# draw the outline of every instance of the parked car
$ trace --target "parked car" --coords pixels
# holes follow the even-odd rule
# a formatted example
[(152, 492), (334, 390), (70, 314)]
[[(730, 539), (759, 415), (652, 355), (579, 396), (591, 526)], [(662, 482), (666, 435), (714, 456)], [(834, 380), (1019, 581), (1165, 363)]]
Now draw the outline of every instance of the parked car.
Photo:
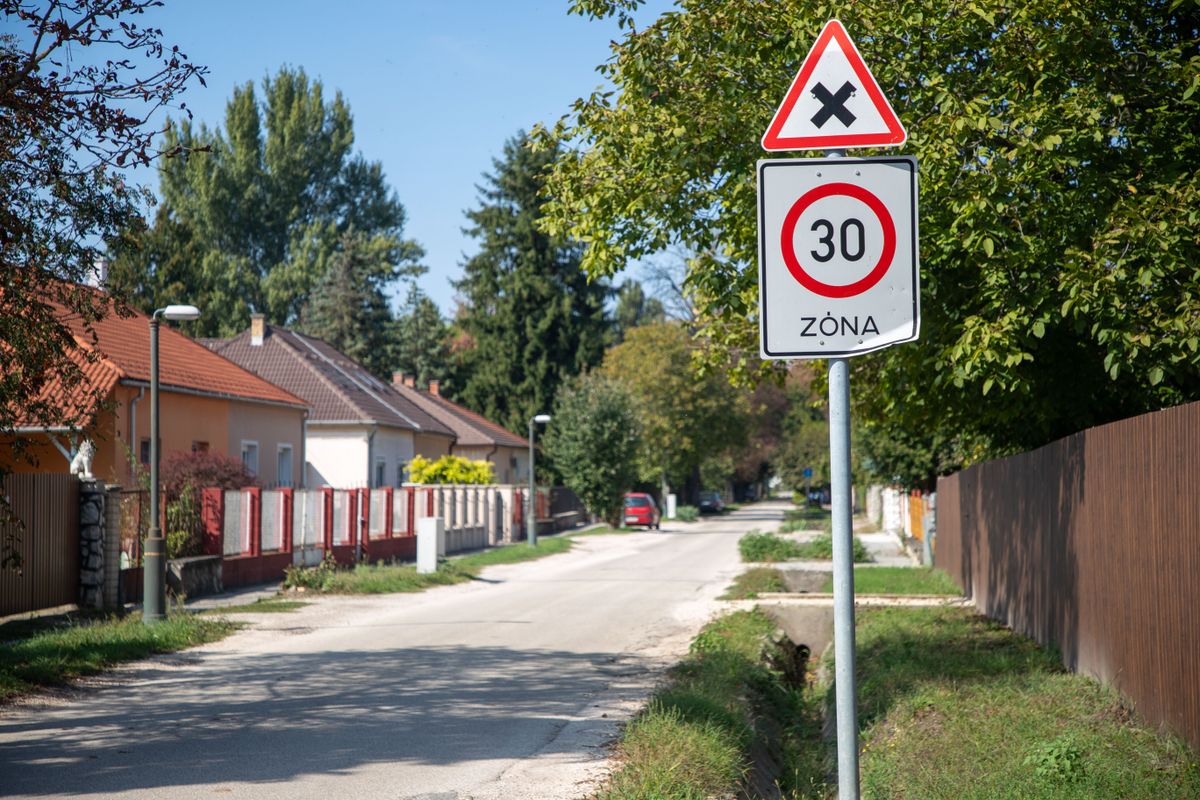
[(720, 513), (725, 510), (725, 505), (719, 493), (714, 491), (702, 491), (699, 495), (699, 509), (701, 513)]
[(624, 511), (623, 518), (625, 525), (645, 525), (649, 529), (656, 529), (660, 527), (660, 514), (652, 495), (641, 493), (627, 493), (624, 497)]

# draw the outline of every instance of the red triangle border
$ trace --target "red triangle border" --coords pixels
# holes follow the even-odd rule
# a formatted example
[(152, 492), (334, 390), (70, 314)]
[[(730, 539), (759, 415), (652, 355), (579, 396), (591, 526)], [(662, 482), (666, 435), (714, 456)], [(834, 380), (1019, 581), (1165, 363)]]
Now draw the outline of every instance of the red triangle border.
[[(869, 70), (841, 22), (834, 18), (826, 23), (792, 83), (761, 140), (762, 149), (769, 151), (779, 151), (813, 149), (839, 149), (849, 147), (884, 146), (900, 146), (908, 139), (905, 129)], [(804, 87), (829, 44), (835, 38), (888, 129), (887, 133), (841, 134), (783, 138), (779, 134), (785, 122), (799, 100)]]

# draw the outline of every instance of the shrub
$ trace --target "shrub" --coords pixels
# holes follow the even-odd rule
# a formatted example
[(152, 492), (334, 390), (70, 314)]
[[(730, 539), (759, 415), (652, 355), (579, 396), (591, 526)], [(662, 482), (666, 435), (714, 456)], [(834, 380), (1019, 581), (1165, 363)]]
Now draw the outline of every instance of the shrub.
[(417, 454), (409, 464), (409, 479), (412, 483), (423, 484), (442, 484), (461, 485), (468, 484), (483, 485), (495, 483), (494, 469), (492, 464), (485, 460), (470, 460), (459, 456), (447, 455), (433, 461)]
[[(823, 533), (813, 539), (798, 546), (800, 551), (799, 558), (809, 559), (826, 560), (832, 559), (832, 533)], [(852, 539), (853, 561), (857, 563), (868, 562), (872, 560), (868, 550), (856, 535)]]
[(768, 533), (753, 530), (749, 532), (740, 539), (738, 545), (742, 560), (748, 562), (778, 562), (802, 557), (800, 547), (796, 542)]
[(689, 505), (684, 505), (676, 507), (676, 519), (683, 522), (695, 522), (699, 517), (699, 511), (697, 507)]
[(326, 553), (322, 561), (316, 567), (309, 567), (290, 565), (285, 568), (285, 577), (283, 583), (284, 589), (296, 589), (301, 588), (319, 591), (324, 591), (329, 588), (338, 569), (337, 563), (331, 553)]

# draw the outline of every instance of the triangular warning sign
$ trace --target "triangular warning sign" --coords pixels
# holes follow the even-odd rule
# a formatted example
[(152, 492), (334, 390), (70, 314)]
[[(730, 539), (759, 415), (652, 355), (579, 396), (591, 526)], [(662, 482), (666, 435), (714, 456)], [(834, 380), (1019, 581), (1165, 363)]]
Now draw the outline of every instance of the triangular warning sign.
[(764, 150), (773, 151), (902, 145), (906, 140), (906, 132), (840, 21), (833, 19), (825, 25), (795, 78), (762, 139)]

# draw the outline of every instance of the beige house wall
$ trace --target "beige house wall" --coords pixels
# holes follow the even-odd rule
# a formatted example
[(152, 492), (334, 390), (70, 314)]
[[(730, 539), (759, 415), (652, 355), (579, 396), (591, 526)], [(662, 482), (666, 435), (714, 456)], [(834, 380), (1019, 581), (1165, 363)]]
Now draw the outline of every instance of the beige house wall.
[(454, 445), (453, 454), (470, 460), (487, 460), (493, 464), (496, 483), (503, 485), (528, 482), (528, 452), (526, 448), (518, 448), (503, 446), (464, 446)]
[[(228, 454), (236, 458), (241, 458), (243, 443), (252, 442), (258, 446), (258, 467), (256, 475), (260, 483), (269, 486), (300, 486), (303, 478), (304, 453), (304, 410), (290, 407), (239, 401), (228, 401), (229, 424), (225, 446)], [(291, 472), (286, 475), (279, 475), (279, 453), (284, 446), (291, 449)]]

